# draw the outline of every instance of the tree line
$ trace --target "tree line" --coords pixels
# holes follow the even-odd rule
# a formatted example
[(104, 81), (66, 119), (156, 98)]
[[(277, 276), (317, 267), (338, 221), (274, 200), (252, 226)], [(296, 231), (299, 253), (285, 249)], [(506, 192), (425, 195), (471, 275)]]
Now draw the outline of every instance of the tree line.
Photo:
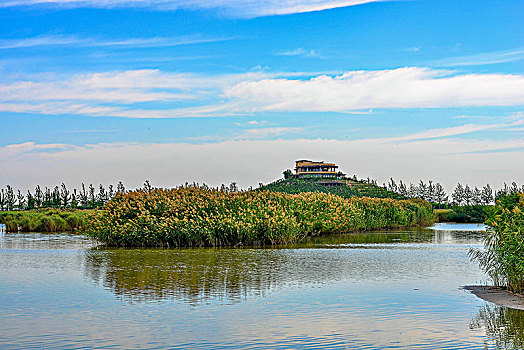
[(495, 191), (488, 183), (481, 188), (476, 187), (472, 187), (458, 183), (451, 194), (451, 196), (447, 194), (443, 187), (440, 183), (429, 180), (427, 183), (421, 180), (416, 184), (411, 183), (408, 185), (401, 180), (397, 183), (392, 177), (386, 186), (384, 183), (383, 187), (390, 191), (409, 198), (419, 198), (435, 204), (438, 206), (449, 205), (456, 205), (460, 206), (469, 205), (488, 205), (494, 203), (495, 200), (501, 197), (524, 191), (524, 184), (520, 189), (516, 182), (508, 186), (505, 182), (503, 188)]
[[(116, 186), (109, 185), (107, 189), (101, 184), (96, 188), (91, 183), (87, 188), (83, 182), (80, 189), (68, 189), (64, 183), (53, 188), (37, 186), (32, 193), (29, 189), (25, 195), (19, 190), (15, 191), (9, 184), (0, 190), (0, 211), (11, 210), (28, 210), (42, 208), (64, 208), (91, 209), (101, 207), (110, 200), (118, 193), (126, 193), (126, 188), (121, 180)], [(416, 184), (410, 183), (409, 185), (401, 180), (397, 182), (391, 177), (389, 183), (378, 186), (377, 181), (369, 178), (361, 180), (361, 182), (381, 187), (390, 192), (398, 194), (400, 198), (415, 198), (425, 200), (439, 207), (454, 205), (462, 206), (469, 205), (487, 205), (491, 204), (500, 197), (524, 191), (524, 184), (520, 188), (515, 181), (510, 185), (504, 183), (504, 187), (496, 191), (488, 184), (480, 188), (458, 183), (452, 193), (448, 195), (440, 183), (430, 180), (426, 183), (422, 179)], [(238, 188), (236, 183), (232, 182), (229, 186), (224, 185), (216, 189), (225, 192), (244, 192)], [(211, 188), (204, 184), (200, 185), (196, 183), (191, 184), (186, 182), (182, 187)], [(153, 188), (147, 179), (141, 189), (150, 192)], [(265, 189), (264, 184), (259, 184), (260, 189)], [(357, 180), (356, 175), (349, 179)], [(251, 186), (247, 191), (252, 191)]]
[[(32, 193), (29, 189), (25, 195), (20, 190), (16, 191), (8, 184), (5, 189), (0, 189), (0, 210), (26, 210), (42, 208), (66, 208), (89, 209), (97, 208), (102, 206), (114, 197), (118, 193), (125, 193), (126, 189), (121, 180), (116, 186), (109, 185), (107, 189), (101, 184), (96, 189), (91, 183), (87, 188), (83, 182), (79, 191), (76, 188), (71, 190), (63, 183), (59, 186), (52, 188), (37, 186)], [(150, 182), (146, 181), (147, 185)]]

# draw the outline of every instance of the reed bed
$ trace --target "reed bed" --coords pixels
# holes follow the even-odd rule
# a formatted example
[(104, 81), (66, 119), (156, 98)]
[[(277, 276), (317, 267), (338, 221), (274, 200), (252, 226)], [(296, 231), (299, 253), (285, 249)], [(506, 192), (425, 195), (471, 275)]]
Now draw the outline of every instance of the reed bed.
[(86, 215), (89, 211), (83, 210), (42, 209), (40, 210), (18, 211), (0, 212), (0, 223), (4, 224), (6, 232), (46, 232), (69, 231), (75, 231), (80, 229), (85, 225)]
[(474, 249), (470, 250), (470, 257), (479, 263), (480, 267), (493, 279), (495, 285), (504, 286), (513, 292), (520, 293), (524, 292), (524, 193), (516, 193), (500, 197), (486, 222), (488, 229), (484, 241), (484, 250)]
[(265, 245), (296, 242), (308, 236), (363, 230), (431, 224), (434, 218), (431, 206), (426, 202), (419, 200), (402, 200), (367, 198), (353, 198), (347, 199), (327, 193), (310, 193), (292, 194), (264, 191), (232, 192), (208, 189), (186, 187), (174, 189), (157, 189), (149, 191), (140, 190), (117, 195), (100, 210), (95, 211), (87, 220), (86, 230), (89, 235), (110, 246), (218, 246)]

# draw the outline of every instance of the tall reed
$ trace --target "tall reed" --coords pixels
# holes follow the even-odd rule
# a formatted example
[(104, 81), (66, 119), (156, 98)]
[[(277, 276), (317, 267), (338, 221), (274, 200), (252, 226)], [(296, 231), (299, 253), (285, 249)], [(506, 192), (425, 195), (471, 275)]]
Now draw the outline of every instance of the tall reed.
[(295, 242), (307, 236), (332, 233), (427, 224), (433, 221), (432, 207), (427, 203), (419, 200), (402, 200), (367, 198), (354, 198), (346, 199), (335, 195), (323, 193), (303, 193), (294, 195), (283, 193), (263, 191), (231, 192), (208, 189), (186, 187), (174, 189), (158, 189), (150, 191), (141, 190), (118, 195), (101, 209), (93, 213), (87, 221), (87, 233), (110, 246), (215, 246), (260, 245)]
[(489, 226), (484, 241), (484, 250), (473, 249), (469, 252), (471, 259), (477, 261), (482, 269), (491, 277), (495, 285), (506, 286), (509, 290), (520, 293), (524, 291), (524, 193), (517, 193), (501, 197), (486, 222)]

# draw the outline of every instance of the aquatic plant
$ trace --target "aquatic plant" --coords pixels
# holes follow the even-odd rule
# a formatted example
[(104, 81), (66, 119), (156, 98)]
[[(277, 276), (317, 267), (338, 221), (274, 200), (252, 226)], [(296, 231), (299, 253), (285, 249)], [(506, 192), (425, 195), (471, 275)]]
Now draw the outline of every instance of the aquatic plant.
[(66, 231), (73, 231), (78, 230), (84, 226), (86, 215), (89, 211), (83, 210), (40, 209), (42, 210), (15, 211), (9, 212), (0, 212), (0, 223), (5, 224), (6, 228), (6, 232), (43, 232)]
[(291, 195), (286, 193), (263, 191), (235, 192), (205, 188), (184, 187), (173, 189), (162, 189), (140, 190), (122, 194), (118, 194), (101, 209), (94, 212), (87, 221), (86, 229), (88, 234), (110, 246), (215, 246), (260, 245), (295, 242), (307, 236), (362, 230), (427, 224), (433, 221), (432, 208), (428, 203), (420, 200), (401, 200), (370, 198), (344, 198), (332, 194), (320, 193), (303, 193)]
[(515, 193), (501, 197), (486, 222), (489, 226), (484, 241), (484, 250), (474, 249), (470, 250), (469, 254), (472, 260), (477, 261), (482, 269), (490, 276), (496, 285), (506, 286), (510, 290), (514, 292), (520, 292), (524, 291), (524, 193)]

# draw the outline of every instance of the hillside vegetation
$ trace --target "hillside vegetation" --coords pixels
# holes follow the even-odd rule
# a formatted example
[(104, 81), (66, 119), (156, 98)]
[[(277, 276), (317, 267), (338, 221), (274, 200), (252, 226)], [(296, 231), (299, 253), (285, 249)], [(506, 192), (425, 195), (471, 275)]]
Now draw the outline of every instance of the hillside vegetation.
[(308, 192), (316, 192), (333, 194), (343, 198), (358, 197), (382, 198), (403, 199), (407, 199), (406, 197), (376, 185), (362, 181), (353, 180), (353, 179), (340, 180), (345, 184), (336, 186), (325, 184), (331, 180), (321, 179), (302, 179), (290, 178), (288, 179), (281, 179), (266, 185), (261, 186), (257, 191), (264, 191), (279, 192), (291, 194), (296, 194)]

